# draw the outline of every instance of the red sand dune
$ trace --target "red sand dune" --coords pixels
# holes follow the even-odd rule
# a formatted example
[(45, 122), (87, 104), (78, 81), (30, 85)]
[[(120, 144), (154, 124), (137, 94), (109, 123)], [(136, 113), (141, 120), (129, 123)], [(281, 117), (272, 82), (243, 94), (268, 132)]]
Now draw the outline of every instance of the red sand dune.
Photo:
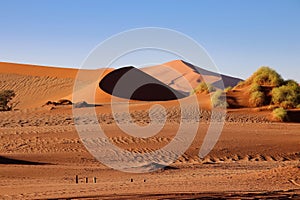
[(224, 84), (225, 88), (229, 86), (235, 86), (241, 79), (236, 78), (220, 74), (203, 69), (181, 60), (173, 60), (175, 61), (168, 62), (161, 65), (147, 67), (140, 69), (145, 72), (173, 88), (180, 91), (187, 93), (191, 92), (191, 88), (195, 88), (202, 80), (213, 85), (220, 88), (220, 81), (222, 77)]
[(54, 67), (42, 66), (27, 64), (18, 64), (14, 63), (0, 62), (0, 73), (3, 74), (13, 74), (24, 75), (29, 76), (27, 75), (34, 76), (45, 76), (61, 78), (75, 78), (78, 71), (78, 69), (66, 68), (60, 68)]
[[(209, 123), (211, 111), (203, 110), (196, 135), (188, 149), (168, 168), (156, 172), (139, 174), (131, 173), (126, 173), (111, 169), (97, 161), (85, 148), (75, 126), (75, 120), (79, 120), (90, 128), (89, 116), (83, 115), (75, 119), (71, 106), (61, 107), (50, 111), (45, 109), (23, 109), (40, 107), (48, 100), (56, 101), (63, 98), (72, 99), (74, 83), (78, 70), (15, 64), (9, 63), (0, 63), (0, 89), (14, 89), (17, 95), (15, 100), (20, 101), (18, 107), (21, 111), (0, 112), (0, 199), (76, 199), (80, 198), (99, 199), (146, 199), (169, 198), (176, 199), (191, 198), (257, 198), (300, 198), (300, 192), (299, 186), (300, 178), (299, 123), (275, 123), (264, 119), (268, 112), (258, 112), (248, 108), (228, 110), (221, 136), (211, 152), (202, 159), (198, 155), (208, 129), (215, 125)], [(180, 125), (185, 124), (180, 120), (181, 112), (177, 100), (157, 102), (142, 102), (130, 104), (130, 113), (132, 117), (132, 122), (147, 127), (150, 123), (149, 108), (155, 104), (160, 104), (167, 108), (166, 113), (167, 118), (163, 128), (154, 136), (147, 138), (134, 137), (123, 132), (112, 115), (110, 102), (111, 96), (100, 89), (98, 85), (101, 79), (113, 69), (105, 70), (85, 70), (79, 80), (83, 87), (76, 91), (77, 100), (83, 99), (89, 103), (97, 102), (106, 104), (95, 109), (99, 122), (112, 145), (134, 153), (150, 153), (168, 145), (172, 142), (179, 145), (187, 141), (183, 139), (174, 137), (178, 132)], [(189, 65), (181, 61), (174, 61), (167, 64), (184, 74), (175, 79), (173, 74), (158, 66), (146, 68), (158, 79), (166, 83), (172, 79), (177, 89), (184, 90), (179, 87), (184, 76), (196, 86), (203, 76), (214, 83), (218, 80), (213, 72), (204, 71), (202, 76)], [(210, 107), (209, 95), (202, 93), (197, 96), (202, 107)], [(246, 95), (242, 89), (231, 95), (237, 97), (238, 105), (243, 105)], [(164, 164), (174, 152), (158, 151), (158, 157)], [(135, 164), (146, 169), (153, 167), (147, 160), (137, 158)], [(188, 106), (194, 96), (182, 99)], [(189, 113), (196, 112), (194, 107), (184, 109)], [(110, 152), (118, 156), (117, 151), (104, 151), (105, 156)], [(75, 184), (76, 174), (79, 178), (79, 183)], [(92, 183), (93, 177), (97, 177), (97, 183)], [(183, 134), (190, 135), (191, 131), (187, 130)], [(83, 113), (89, 109), (77, 109)], [(130, 158), (125, 156), (124, 160), (130, 162)], [(296, 113), (292, 113), (295, 118), (300, 118)], [(230, 76), (227, 80), (234, 80)], [(186, 123), (190, 126), (191, 122)]]
[(158, 80), (138, 69), (133, 67), (122, 67), (124, 68), (117, 69), (113, 71), (108, 74), (100, 81), (99, 86), (101, 89), (112, 95), (128, 99), (147, 101), (163, 101), (179, 99), (186, 97), (186, 96), (161, 82)]
[[(72, 100), (74, 96), (76, 97), (75, 101), (86, 101), (90, 103), (102, 104), (111, 102), (111, 95), (105, 92), (98, 87), (100, 80), (114, 69), (80, 70), (81, 75), (77, 78), (78, 69), (68, 68), (62, 68), (42, 66), (23, 64), (19, 64), (0, 62), (0, 90), (10, 89), (15, 91), (16, 95), (14, 101), (18, 103), (16, 108), (20, 109), (41, 107), (46, 101), (56, 101), (60, 99), (67, 99)], [(187, 94), (195, 87), (199, 84), (200, 81), (204, 80), (210, 83), (217, 83), (220, 79), (217, 74), (194, 66), (181, 60), (176, 60), (160, 65), (140, 69), (143, 71), (174, 89)], [(227, 77), (224, 82), (225, 86), (236, 83), (240, 80), (232, 77)], [(80, 90), (73, 91), (74, 82), (76, 78), (82, 83)], [(201, 97), (202, 100), (209, 99), (209, 96), (205, 97)], [(190, 86), (185, 85), (186, 82), (190, 83)], [(178, 72), (176, 74), (174, 70)]]
[[(65, 68), (49, 67), (31, 65), (19, 64), (0, 62), (0, 90), (14, 90), (16, 94), (14, 101), (19, 103), (16, 108), (22, 109), (40, 107), (48, 101), (56, 101), (60, 99), (72, 99), (74, 82), (77, 76), (78, 69)], [(97, 88), (95, 99), (85, 99), (85, 94), (94, 89), (101, 77), (108, 73), (112, 69), (99, 69), (95, 70), (80, 70), (81, 75), (79, 78), (83, 86), (78, 97), (79, 100), (81, 94), (82, 100), (93, 102), (106, 102), (110, 101), (110, 95), (109, 95)], [(90, 80), (97, 80), (95, 84)]]

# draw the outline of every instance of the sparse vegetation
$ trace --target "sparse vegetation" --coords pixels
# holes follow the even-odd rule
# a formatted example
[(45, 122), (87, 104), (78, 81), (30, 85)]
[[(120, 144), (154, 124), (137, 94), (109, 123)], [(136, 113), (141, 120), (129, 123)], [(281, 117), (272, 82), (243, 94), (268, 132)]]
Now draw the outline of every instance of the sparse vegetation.
[(197, 87), (192, 90), (190, 94), (193, 95), (191, 94), (204, 93), (202, 92), (209, 93), (215, 91), (215, 89), (211, 84), (203, 82), (201, 82)]
[(245, 81), (239, 81), (238, 84), (233, 88), (239, 88), (243, 87), (246, 83)]
[(228, 107), (228, 103), (226, 101), (226, 97), (222, 96), (223, 93), (222, 90), (218, 90), (212, 95), (211, 99), (213, 106), (216, 107), (224, 108)]
[[(287, 109), (300, 108), (300, 87), (298, 83), (293, 80), (285, 80), (274, 70), (269, 67), (264, 66), (261, 67), (246, 80), (239, 82), (237, 86), (234, 87), (234, 89), (247, 89), (246, 93), (241, 92), (245, 94), (248, 92), (249, 96), (248, 101), (248, 105), (253, 107), (272, 106), (268, 109), (282, 107), (283, 109)], [(204, 83), (206, 82), (201, 82), (191, 93), (191, 94), (204, 92), (209, 93), (217, 90), (209, 84)], [(222, 103), (219, 102), (219, 98), (221, 98), (221, 91), (217, 91), (212, 97), (213, 105), (217, 106)], [(233, 89), (231, 87), (227, 87), (224, 91), (225, 93)]]
[(224, 92), (228, 92), (232, 90), (232, 88), (233, 87), (229, 86), (225, 88), (224, 91)]
[[(284, 108), (295, 108), (300, 102), (300, 87), (296, 81), (290, 80), (284, 81), (280, 75), (274, 70), (268, 67), (261, 67), (249, 78), (245, 81), (244, 85), (250, 85), (249, 92), (250, 93), (249, 104), (256, 107), (259, 106), (268, 105), (272, 103), (275, 105), (278, 105)], [(270, 89), (272, 89), (270, 93)], [(271, 88), (267, 89), (265, 88)]]
[(251, 93), (249, 101), (250, 105), (256, 107), (263, 106), (265, 102), (265, 94), (263, 92), (259, 91), (254, 91), (256, 92)]
[(279, 105), (284, 108), (296, 108), (300, 103), (300, 87), (297, 82), (296, 82), (292, 80), (288, 80), (290, 81), (285, 81), (285, 85), (283, 85), (279, 87), (273, 88), (272, 92), (272, 103)]
[(254, 84), (251, 84), (249, 91), (251, 93), (258, 92), (256, 91), (261, 91), (261, 89), (262, 89), (260, 85), (256, 83), (252, 83)]
[(0, 92), (0, 111), (8, 111), (12, 109), (13, 107), (13, 105), (9, 105), (9, 103), (12, 99), (14, 96), (15, 98), (15, 94), (13, 90), (5, 90)]
[(250, 96), (249, 100), (249, 104), (254, 107), (259, 107), (265, 105), (266, 101), (266, 96), (264, 92), (262, 91), (262, 87), (258, 84), (255, 82), (253, 83), (252, 83), (249, 90)]
[(269, 67), (263, 66), (264, 67), (260, 67), (246, 82), (250, 84), (255, 83), (259, 85), (276, 86), (274, 87), (280, 86), (283, 82), (283, 80), (281, 76), (274, 70)]
[(49, 105), (56, 106), (71, 105), (72, 105), (72, 101), (71, 101), (67, 99), (60, 99), (60, 100), (56, 102), (54, 101), (48, 101), (43, 105), (45, 106)]
[(274, 119), (277, 120), (282, 121), (286, 121), (287, 119), (287, 111), (283, 108), (277, 108), (273, 110), (272, 114)]
[(282, 85), (286, 85), (290, 87), (295, 89), (299, 89), (299, 85), (296, 81), (292, 80), (288, 80), (284, 81), (284, 84)]

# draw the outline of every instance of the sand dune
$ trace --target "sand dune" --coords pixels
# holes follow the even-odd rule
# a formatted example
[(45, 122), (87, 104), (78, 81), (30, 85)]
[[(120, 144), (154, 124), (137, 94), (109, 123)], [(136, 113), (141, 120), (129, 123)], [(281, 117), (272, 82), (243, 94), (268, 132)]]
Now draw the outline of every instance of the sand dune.
[(33, 108), (40, 107), (49, 100), (55, 100), (63, 98), (67, 94), (71, 94), (73, 86), (74, 80), (70, 78), (62, 78), (42, 76), (32, 76), (16, 74), (0, 74), (1, 83), (0, 86), (0, 90), (14, 90), (17, 96), (13, 100), (13, 102), (17, 103), (17, 108), (21, 109), (26, 108)]
[(165, 101), (179, 99), (186, 97), (186, 96), (174, 89), (163, 83), (151, 76), (136, 68), (132, 67), (122, 67), (124, 68), (117, 69), (108, 74), (100, 81), (99, 86), (101, 89), (112, 95), (128, 99), (147, 101)]
[(225, 88), (229, 86), (235, 86), (241, 79), (236, 78), (219, 74), (203, 69), (181, 60), (175, 60), (161, 65), (146, 67), (140, 69), (145, 72), (166, 84), (175, 89), (183, 92), (189, 95), (191, 88), (195, 88), (202, 80), (213, 85), (220, 88), (221, 87), (220, 80), (222, 79)]
[[(87, 101), (93, 103), (101, 103), (110, 101), (110, 95), (109, 95), (97, 88), (98, 83), (101, 77), (105, 75), (105, 70), (109, 71), (111, 69), (100, 70), (102, 69), (94, 70), (80, 70), (80, 77), (77, 77), (78, 69), (73, 69), (50, 67), (28, 65), (8, 63), (0, 63), (0, 90), (15, 90), (16, 96), (13, 101), (17, 104), (16, 109), (35, 108), (40, 107), (48, 101), (56, 101), (60, 99), (67, 99), (72, 100), (74, 83), (76, 78), (78, 82), (80, 82), (83, 88), (82, 88), (77, 96), (79, 101)], [(96, 92), (95, 98), (89, 99), (84, 98), (89, 91)], [(90, 80), (98, 80), (94, 82)]]
[[(76, 97), (75, 101), (86, 101), (93, 104), (101, 104), (111, 102), (111, 95), (105, 92), (98, 87), (98, 83), (113, 69), (83, 70), (80, 70), (80, 76), (78, 76), (78, 69), (50, 67), (0, 62), (0, 74), (1, 78), (0, 83), (0, 90), (11, 89), (15, 91), (16, 95), (13, 102), (17, 103), (16, 109), (36, 108), (40, 107), (48, 101), (56, 101), (60, 99), (67, 99), (71, 100)], [(205, 80), (211, 83), (218, 83), (219, 79), (216, 73), (201, 69), (183, 61), (176, 60), (159, 66), (155, 66), (144, 68), (142, 70), (166, 84), (175, 90), (173, 91), (179, 94), (175, 89), (188, 95), (192, 87), (193, 89), (199, 82), (205, 78)], [(231, 85), (235, 83), (239, 80), (228, 76), (225, 80), (225, 85)], [(75, 79), (77, 79), (77, 83), (80, 82), (80, 88), (73, 92)], [(210, 98), (202, 97), (203, 102)], [(180, 73), (179, 75), (173, 71), (175, 70)]]
[[(225, 118), (225, 123), (221, 136), (212, 151), (202, 159), (198, 154), (211, 121), (212, 112), (209, 94), (200, 94), (196, 97), (200, 103), (199, 110), (192, 104), (193, 96), (179, 100), (147, 102), (141, 101), (129, 101), (130, 122), (125, 119), (127, 107), (120, 103), (116, 113), (112, 114), (111, 95), (99, 89), (99, 82), (114, 69), (100, 70), (83, 70), (78, 78), (78, 70), (5, 63), (0, 63), (0, 89), (13, 89), (17, 95), (14, 101), (19, 101), (18, 110), (0, 113), (0, 199), (76, 199), (80, 198), (97, 199), (156, 199), (160, 198), (183, 199), (216, 197), (233, 198), (300, 198), (300, 174), (299, 123), (275, 123), (268, 120), (269, 111), (258, 112), (250, 108), (236, 109), (229, 109)], [(104, 130), (108, 141), (113, 145), (127, 152), (120, 158), (126, 162), (133, 160), (128, 156), (129, 152), (144, 154), (158, 151), (157, 157), (162, 163), (166, 163), (174, 153), (170, 150), (160, 150), (174, 140), (179, 144), (186, 139), (174, 137), (181, 124), (198, 125), (197, 133), (191, 145), (171, 166), (149, 173), (138, 174), (121, 172), (110, 168), (99, 162), (87, 151), (75, 127), (75, 122), (82, 124), (88, 129), (96, 123)], [(188, 93), (189, 89), (184, 84), (184, 77), (195, 87), (205, 76), (205, 80), (217, 85), (219, 80), (216, 74), (181, 61), (174, 61), (160, 66), (147, 67), (143, 70), (172, 88)], [(162, 129), (156, 134), (147, 138), (130, 136), (121, 130), (118, 124), (135, 124), (145, 127), (151, 123), (149, 108), (157, 104), (161, 105), (152, 109), (153, 114), (161, 113), (161, 107), (165, 108), (166, 121), (156, 120), (157, 124), (164, 123)], [(96, 120), (90, 118), (89, 108), (77, 108), (79, 115), (73, 116), (72, 105), (58, 106), (51, 110), (41, 106), (48, 101), (56, 101), (60, 99), (74, 99), (74, 95), (76, 100), (102, 104), (95, 108)], [(135, 167), (147, 171), (163, 167), (160, 162), (149, 162), (144, 158), (134, 160)], [(236, 105), (245, 105), (246, 92), (238, 89), (228, 95), (236, 101)], [(119, 153), (114, 150), (102, 155), (109, 160)], [(234, 84), (238, 79), (225, 76), (226, 85)], [(97, 141), (86, 141), (101, 144), (105, 138), (99, 137)], [(78, 88), (73, 92), (76, 77), (80, 84)], [(181, 73), (175, 75), (171, 69), (175, 69)], [(79, 183), (75, 183), (76, 174), (79, 178)], [(181, 108), (179, 102), (184, 103), (185, 107)], [(184, 134), (190, 134), (190, 130), (185, 130)], [(295, 112), (293, 117), (299, 116)]]

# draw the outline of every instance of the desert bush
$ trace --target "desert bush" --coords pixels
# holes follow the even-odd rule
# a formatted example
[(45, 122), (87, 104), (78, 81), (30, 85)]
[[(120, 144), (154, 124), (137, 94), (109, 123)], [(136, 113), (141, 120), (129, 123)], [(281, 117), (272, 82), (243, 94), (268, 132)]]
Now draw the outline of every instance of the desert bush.
[(190, 94), (193, 95), (191, 94), (204, 93), (202, 92), (209, 93), (215, 91), (215, 89), (211, 84), (203, 82), (201, 82), (197, 87), (192, 90)]
[(211, 100), (214, 107), (217, 107), (224, 108), (228, 107), (228, 103), (226, 101), (226, 97), (222, 96), (223, 93), (222, 90), (218, 90), (211, 96)]
[(298, 104), (300, 104), (300, 86), (294, 81), (290, 80), (285, 82), (285, 83), (286, 84), (276, 88), (273, 88), (271, 93), (272, 95), (272, 103), (282, 106), (284, 108), (293, 108), (297, 107)]
[(228, 92), (232, 90), (232, 88), (233, 87), (229, 86), (225, 88), (224, 91), (224, 92)]
[(249, 100), (249, 104), (254, 107), (263, 106), (266, 100), (264, 92), (262, 91), (262, 87), (258, 84), (254, 82), (253, 82), (250, 87), (249, 90), (250, 96)]
[(13, 90), (5, 90), (0, 92), (0, 111), (8, 111), (12, 109), (12, 106), (8, 105), (10, 101), (11, 101), (14, 96), (15, 98), (15, 94)]
[(280, 121), (284, 121), (287, 120), (287, 111), (283, 108), (276, 108), (278, 109), (274, 109), (272, 113), (273, 118)]
[(262, 67), (260, 67), (247, 81), (249, 83), (256, 83), (259, 85), (277, 86), (280, 86), (283, 82), (283, 80), (281, 76), (274, 70), (268, 67), (264, 66)]
[(287, 109), (295, 108), (295, 104), (294, 106), (293, 102), (289, 101), (284, 101), (279, 104), (282, 108)]
[(270, 105), (267, 107), (268, 108), (266, 109), (271, 111), (272, 109), (272, 111), (277, 108), (280, 108), (276, 105)]
[(256, 91), (256, 92), (251, 93), (249, 101), (250, 105), (255, 107), (262, 106), (264, 105), (265, 101), (265, 95), (264, 93), (260, 91)]
[(239, 81), (235, 87), (233, 88), (240, 88), (244, 86), (245, 84), (246, 86), (246, 81)]
[(252, 83), (254, 84), (251, 84), (249, 91), (251, 93), (259, 91), (261, 91), (261, 86), (256, 83)]

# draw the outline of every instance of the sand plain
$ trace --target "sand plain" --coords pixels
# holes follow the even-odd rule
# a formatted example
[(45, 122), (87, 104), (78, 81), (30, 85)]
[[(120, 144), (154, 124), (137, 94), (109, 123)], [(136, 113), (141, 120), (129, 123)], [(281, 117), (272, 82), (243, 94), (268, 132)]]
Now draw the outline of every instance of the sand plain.
[[(18, 107), (13, 111), (0, 113), (0, 199), (158, 199), (224, 198), (228, 199), (253, 198), (300, 198), (300, 123), (280, 123), (270, 121), (269, 117), (270, 111), (264, 110), (260, 111), (250, 108), (228, 109), (223, 130), (217, 143), (211, 152), (203, 158), (199, 158), (198, 153), (210, 122), (210, 115), (208, 97), (204, 95), (197, 98), (201, 103), (201, 117), (196, 137), (186, 152), (182, 155), (172, 164), (164, 169), (148, 173), (127, 173), (112, 169), (97, 161), (87, 150), (83, 144), (76, 130), (74, 117), (71, 105), (61, 106), (42, 106), (47, 100), (55, 101), (72, 96), (75, 72), (67, 70), (63, 73), (49, 72), (49, 68), (43, 72), (43, 67), (39, 70), (34, 66), (34, 73), (28, 67), (20, 66), (15, 64), (1, 63), (0, 67), (1, 77), (1, 89), (14, 89), (17, 94), (15, 101), (19, 101)], [(119, 129), (111, 113), (110, 96), (99, 91), (96, 102), (102, 105), (95, 108), (98, 121), (112, 144), (131, 152), (147, 153), (160, 148), (171, 142), (180, 124), (180, 109), (177, 101), (147, 103), (147, 102), (130, 101), (129, 109), (134, 123), (144, 126), (150, 123), (149, 114), (149, 107), (154, 104), (159, 104), (165, 107), (167, 112), (167, 119), (163, 129), (156, 135), (147, 139), (128, 136)], [(89, 125), (89, 121), (83, 118), (81, 122)], [(74, 182), (77, 174), (79, 178), (79, 183)], [(83, 112), (88, 108), (77, 108)], [(95, 176), (97, 183), (92, 183)], [(88, 177), (88, 183), (85, 182)]]

